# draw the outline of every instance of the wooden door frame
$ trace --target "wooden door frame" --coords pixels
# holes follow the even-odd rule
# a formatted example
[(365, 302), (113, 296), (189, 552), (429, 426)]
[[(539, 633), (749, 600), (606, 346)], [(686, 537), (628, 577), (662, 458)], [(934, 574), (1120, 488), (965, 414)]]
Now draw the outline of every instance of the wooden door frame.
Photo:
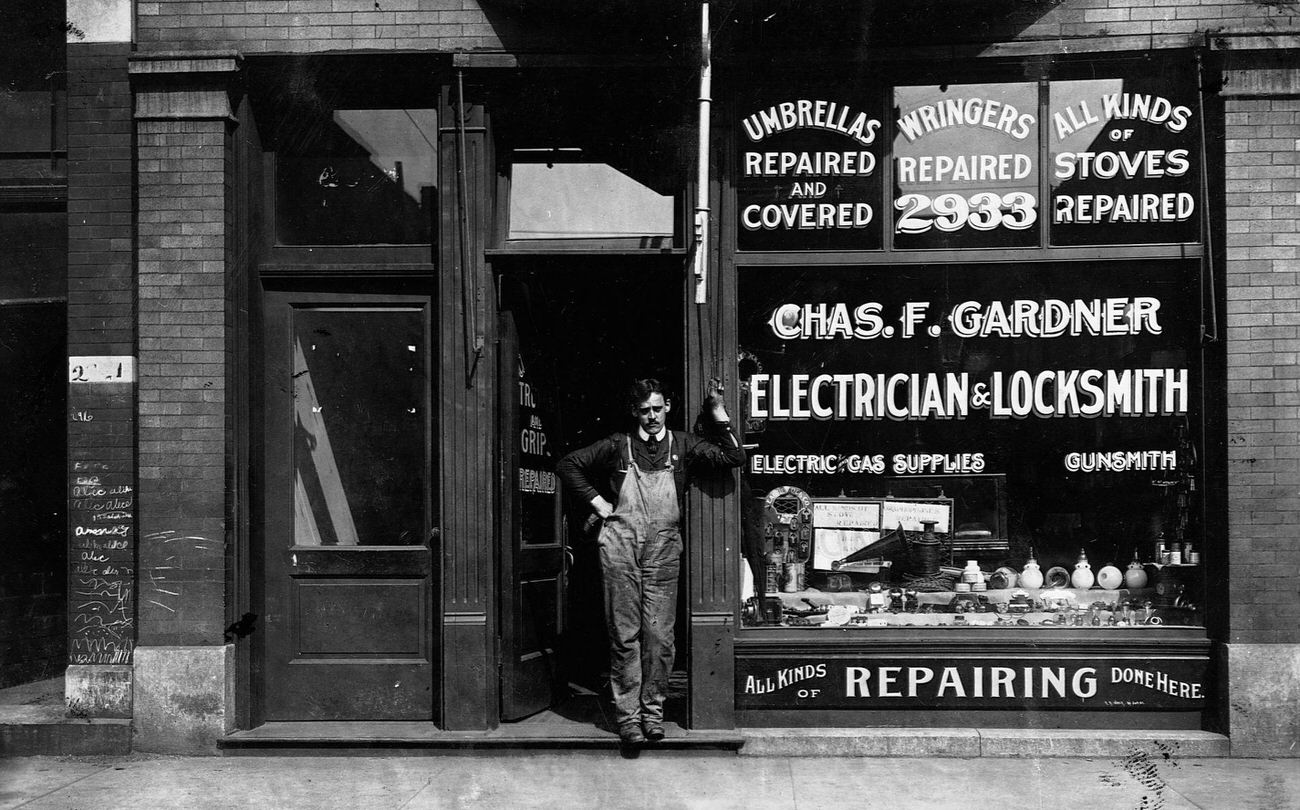
[[(286, 298), (295, 303), (336, 300), (340, 294), (375, 304), (402, 304), (417, 296), (427, 300), (425, 334), (430, 346), (430, 423), (426, 437), (425, 457), (431, 488), (426, 505), (426, 523), (435, 528), (440, 525), (441, 493), (439, 454), (444, 419), (436, 386), (441, 359), (438, 350), (439, 331), (436, 322), (439, 305), (439, 293), (432, 265), (367, 266), (362, 273), (351, 267), (316, 266), (309, 268), (262, 265), (259, 280), (250, 285), (254, 302), (250, 322), (250, 423), (251, 449), (248, 474), (249, 522), (246, 580), (250, 610), (264, 615), (267, 603), (268, 501), (280, 495), (269, 491), (266, 462), (269, 437), (265, 410), (270, 399), (265, 390), (275, 381), (268, 379), (265, 358), (268, 327), (277, 316), (268, 311)], [(429, 601), (431, 688), (433, 692), (433, 725), (441, 723), (443, 707), (443, 614), (440, 541), (429, 541), (431, 571)], [(240, 697), (246, 698), (248, 728), (266, 723), (265, 665), (269, 652), (264, 627), (251, 635), (247, 681), (240, 685)]]

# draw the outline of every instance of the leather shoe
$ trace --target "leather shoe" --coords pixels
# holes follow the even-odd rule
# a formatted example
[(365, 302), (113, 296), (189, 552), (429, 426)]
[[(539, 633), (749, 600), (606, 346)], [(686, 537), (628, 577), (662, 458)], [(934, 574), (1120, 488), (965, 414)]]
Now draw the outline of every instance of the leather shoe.
[(646, 742), (646, 738), (638, 724), (629, 724), (619, 728), (619, 738), (621, 743), (625, 745), (638, 745)]
[(651, 742), (658, 742), (664, 739), (665, 733), (661, 724), (657, 723), (646, 723), (643, 727), (645, 739)]

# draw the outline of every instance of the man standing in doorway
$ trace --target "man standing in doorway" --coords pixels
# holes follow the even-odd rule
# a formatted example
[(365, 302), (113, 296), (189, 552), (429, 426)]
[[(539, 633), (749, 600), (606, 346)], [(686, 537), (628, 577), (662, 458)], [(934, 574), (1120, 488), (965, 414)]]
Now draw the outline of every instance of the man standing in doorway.
[(681, 515), (688, 470), (737, 468), (745, 462), (745, 452), (733, 433), (720, 391), (712, 391), (706, 407), (709, 416), (701, 419), (706, 437), (665, 429), (671, 403), (658, 379), (640, 379), (632, 384), (627, 401), (638, 427), (630, 433), (616, 433), (564, 456), (556, 467), (561, 480), (604, 521), (598, 538), (606, 620), (611, 649), (611, 688), (620, 742), (631, 745), (663, 739), (663, 707), (674, 656), (674, 628), (682, 544)]

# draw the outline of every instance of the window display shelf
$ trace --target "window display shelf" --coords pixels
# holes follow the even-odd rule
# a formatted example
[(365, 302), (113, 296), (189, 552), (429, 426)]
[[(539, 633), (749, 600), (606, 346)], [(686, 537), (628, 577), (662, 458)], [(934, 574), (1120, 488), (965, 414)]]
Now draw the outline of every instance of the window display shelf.
[(1127, 627), (1145, 629), (1180, 627), (1201, 629), (1200, 613), (1194, 606), (1171, 602), (1160, 595), (1155, 587), (1118, 590), (1061, 588), (992, 590), (970, 593), (943, 591), (908, 594), (900, 609), (898, 593), (861, 591), (829, 592), (813, 589), (769, 595), (769, 606), (775, 597), (781, 605), (781, 622), (774, 622), (775, 610), (769, 610), (767, 621), (746, 626), (786, 627), (799, 629), (928, 627), (945, 628), (1027, 628), (1112, 630)]
[(1032, 624), (1027, 626), (997, 625), (963, 631), (946, 626), (906, 626), (868, 627), (849, 625), (837, 627), (821, 625), (814, 628), (782, 625), (746, 626), (736, 637), (736, 649), (747, 655), (812, 654), (871, 656), (1055, 655), (1084, 656), (1139, 655), (1204, 655), (1212, 644), (1204, 627), (1183, 625), (1094, 627), (1084, 627)]

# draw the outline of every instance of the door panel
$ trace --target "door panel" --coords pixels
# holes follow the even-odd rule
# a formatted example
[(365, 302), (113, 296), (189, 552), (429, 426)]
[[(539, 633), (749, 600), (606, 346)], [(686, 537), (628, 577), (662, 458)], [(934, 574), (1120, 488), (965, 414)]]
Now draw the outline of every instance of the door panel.
[(368, 655), (389, 658), (423, 658), (424, 640), (421, 633), (424, 598), (422, 583), (417, 580), (307, 580), (295, 579), (295, 614), (299, 630), (298, 650), (301, 655), (330, 656)]
[(264, 702), (267, 720), (419, 720), (433, 717), (435, 666), (433, 511), (433, 400), (431, 364), (438, 355), (431, 344), (429, 297), (294, 293), (268, 293), (265, 343), (265, 515), (261, 541), (265, 583)]
[[(501, 314), (500, 409), (502, 429), (503, 496), (501, 574), (502, 718), (508, 720), (519, 719), (547, 708), (564, 697), (565, 678), (558, 652), (563, 623), (566, 551), (559, 528), (558, 484), (554, 473), (558, 443), (546, 385), (555, 378), (540, 366), (549, 358), (529, 324), (530, 312), (518, 301)], [(521, 338), (520, 325), (530, 333)]]

